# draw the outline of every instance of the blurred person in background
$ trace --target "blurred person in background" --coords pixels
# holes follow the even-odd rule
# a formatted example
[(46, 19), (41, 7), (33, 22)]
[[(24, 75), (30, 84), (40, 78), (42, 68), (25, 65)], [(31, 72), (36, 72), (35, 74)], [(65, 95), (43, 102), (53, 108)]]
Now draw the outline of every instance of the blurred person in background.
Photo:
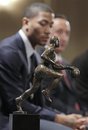
[(80, 74), (76, 80), (77, 92), (78, 97), (78, 101), (80, 105), (80, 109), (83, 111), (85, 116), (88, 116), (88, 49), (74, 59), (72, 63), (74, 65), (79, 68), (80, 72)]
[[(64, 70), (63, 73), (64, 73), (64, 77), (62, 81), (59, 81), (57, 86), (53, 92), (50, 96), (52, 97), (53, 101), (52, 103), (47, 100), (47, 97), (46, 100), (46, 105), (50, 107), (50, 106), (55, 109), (59, 110), (67, 114), (75, 113), (79, 113), (83, 115), (84, 112), (80, 110), (80, 106), (79, 105), (76, 91), (76, 87), (75, 80), (73, 76), (69, 70)], [(66, 16), (59, 14), (61, 15), (56, 15), (56, 16), (53, 21), (54, 22), (52, 28), (51, 27), (51, 32), (50, 37), (56, 36), (56, 38), (57, 36), (60, 42), (60, 47), (59, 47), (55, 49), (56, 55), (56, 63), (65, 65), (68, 66), (66, 65), (71, 65), (62, 55), (62, 54), (65, 50), (67, 47), (69, 43), (70, 36), (71, 30), (70, 23), (66, 17)], [(44, 78), (46, 79), (42, 82), (42, 88), (45, 88), (47, 83), (46, 83), (47, 81), (49, 85), (47, 86), (50, 86), (49, 82), (50, 82), (48, 78)], [(45, 47), (38, 47), (40, 48), (37, 48), (38, 53), (41, 55), (45, 49), (44, 48)], [(47, 45), (46, 44), (45, 48), (46, 48)]]
[[(73, 78), (69, 70), (63, 70), (64, 78), (60, 81), (62, 82), (59, 82), (56, 88), (53, 93), (53, 101), (51, 105), (52, 107), (62, 111), (63, 112), (68, 114), (69, 113), (73, 113), (78, 112), (76, 107), (77, 107), (76, 100), (77, 100), (76, 96), (76, 92), (75, 83)], [(53, 19), (54, 23), (51, 30), (51, 36), (53, 36), (53, 35), (58, 37), (60, 44), (60, 46), (55, 49), (56, 55), (56, 62), (59, 64), (60, 63), (67, 66), (67, 65), (71, 65), (70, 64), (62, 55), (62, 54), (66, 49), (69, 44), (70, 35), (71, 31), (71, 28), (70, 23), (66, 17), (67, 16), (61, 15), (57, 15), (55, 19), (54, 20)]]
[[(52, 103), (48, 103), (50, 102), (46, 99), (46, 103), (47, 105), (52, 107), (53, 108), (57, 109), (67, 114), (72, 113), (79, 113), (83, 114), (82, 113), (80, 110), (79, 105), (77, 101), (77, 97), (76, 90), (75, 80), (72, 76), (71, 72), (68, 70), (63, 70), (62, 73), (64, 74), (64, 78), (58, 82), (58, 83), (55, 88), (51, 93)], [(66, 49), (69, 44), (69, 42), (71, 30), (70, 22), (68, 20), (65, 15), (59, 14), (57, 15), (56, 16), (53, 21), (53, 25), (51, 29), (51, 32), (50, 37), (56, 36), (57, 37), (58, 37), (60, 44), (58, 48), (57, 46), (55, 50), (56, 56), (56, 63), (65, 65), (66, 66), (71, 64), (62, 56), (62, 54)], [(48, 78), (47, 80), (46, 78), (45, 83), (43, 83), (43, 89), (45, 84), (46, 87), (46, 80), (48, 83)], [(40, 51), (42, 50), (40, 47)]]

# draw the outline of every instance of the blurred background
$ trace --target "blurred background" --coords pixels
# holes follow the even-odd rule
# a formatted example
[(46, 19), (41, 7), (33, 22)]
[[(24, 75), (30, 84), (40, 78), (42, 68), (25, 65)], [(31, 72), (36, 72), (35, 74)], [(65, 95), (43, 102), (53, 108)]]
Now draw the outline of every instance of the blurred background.
[(71, 61), (78, 55), (88, 48), (88, 0), (0, 0), (0, 40), (8, 36), (13, 34), (20, 29), (21, 25), (21, 23), (22, 13), (26, 6), (34, 2), (43, 2), (48, 4), (54, 9), (55, 13), (65, 14), (69, 20), (71, 24), (71, 34), (70, 43), (67, 49), (63, 54), (65, 58), (66, 58), (70, 61)]

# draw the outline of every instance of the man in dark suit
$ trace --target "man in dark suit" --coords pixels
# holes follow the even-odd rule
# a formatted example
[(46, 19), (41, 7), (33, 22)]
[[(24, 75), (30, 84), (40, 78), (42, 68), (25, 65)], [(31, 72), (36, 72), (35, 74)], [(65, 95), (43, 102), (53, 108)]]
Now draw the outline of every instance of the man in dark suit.
[(88, 116), (88, 48), (87, 50), (78, 56), (73, 60), (72, 64), (78, 67), (80, 71), (80, 74), (76, 80), (77, 91), (78, 99), (80, 105), (80, 109), (85, 113), (83, 114)]
[[(0, 97), (1, 101), (0, 118), (0, 130), (8, 130), (8, 115), (13, 112), (17, 110), (16, 102), (15, 101), (16, 97), (20, 96), (25, 90), (29, 89), (32, 84), (32, 76), (33, 70), (32, 72), (33, 65), (32, 60), (33, 62), (32, 56), (36, 54), (35, 50), (35, 46), (38, 44), (41, 45), (45, 45), (49, 37), (50, 31), (50, 27), (52, 26), (52, 22), (54, 15), (53, 11), (52, 10), (48, 5), (41, 3), (34, 3), (25, 10), (23, 19), (22, 20), (22, 27), (16, 34), (5, 39), (0, 42)], [(49, 108), (46, 109), (43, 105), (42, 97), (40, 88), (39, 88), (32, 97), (29, 98), (22, 103), (22, 107), (23, 111), (26, 111), (32, 114), (39, 114), (41, 119), (49, 120), (50, 121), (54, 121), (51, 123), (56, 122), (74, 128), (79, 127), (83, 124), (83, 120), (82, 120), (80, 115), (63, 115)], [(42, 128), (42, 124), (41, 126), (41, 130), (46, 129), (46, 123), (44, 129), (44, 124)], [(36, 56), (36, 61), (35, 68), (38, 63), (37, 61), (37, 57)], [(56, 130), (60, 128), (58, 124), (58, 127), (56, 127)], [(65, 129), (71, 129), (66, 127), (65, 127)], [(61, 127), (64, 129), (64, 126)]]

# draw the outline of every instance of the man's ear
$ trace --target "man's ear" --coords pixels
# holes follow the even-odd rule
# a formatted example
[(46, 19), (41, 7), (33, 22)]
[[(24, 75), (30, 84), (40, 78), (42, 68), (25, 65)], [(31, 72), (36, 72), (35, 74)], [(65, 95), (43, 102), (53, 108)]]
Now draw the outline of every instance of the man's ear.
[(29, 21), (30, 20), (26, 17), (23, 17), (22, 22), (23, 25), (27, 25)]

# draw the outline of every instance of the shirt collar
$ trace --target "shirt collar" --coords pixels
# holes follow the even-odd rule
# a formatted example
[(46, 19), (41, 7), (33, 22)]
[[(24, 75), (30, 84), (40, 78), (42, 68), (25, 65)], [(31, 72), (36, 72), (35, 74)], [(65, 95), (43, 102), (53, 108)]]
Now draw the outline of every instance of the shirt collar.
[(24, 43), (26, 51), (27, 57), (28, 59), (35, 51), (32, 46), (31, 43), (21, 28), (19, 31), (19, 33)]
[(60, 55), (56, 54), (56, 63), (58, 61), (62, 62), (62, 56), (59, 54)]
[(21, 28), (19, 31), (19, 33), (24, 43), (26, 51), (28, 61), (32, 54), (35, 54), (36, 58), (38, 63), (41, 63), (41, 59), (40, 55), (35, 51), (37, 50), (34, 50), (31, 44), (31, 43)]

